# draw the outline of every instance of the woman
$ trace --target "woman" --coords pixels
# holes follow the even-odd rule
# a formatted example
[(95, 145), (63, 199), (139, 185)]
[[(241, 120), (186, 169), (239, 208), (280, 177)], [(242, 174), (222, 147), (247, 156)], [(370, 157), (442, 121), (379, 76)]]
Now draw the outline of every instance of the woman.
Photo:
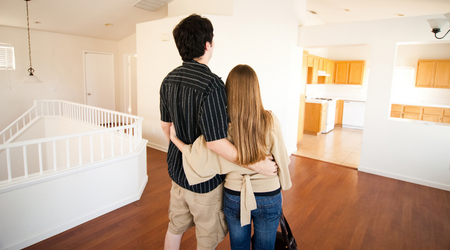
[[(205, 181), (218, 173), (227, 174), (224, 186), (224, 211), (230, 234), (230, 245), (233, 250), (242, 249), (250, 249), (251, 233), (251, 221), (253, 221), (254, 229), (253, 249), (274, 249), (277, 229), (281, 212), (282, 197), (280, 189), (286, 190), (292, 187), (288, 167), (290, 161), (283, 140), (280, 123), (273, 113), (264, 109), (261, 98), (258, 79), (254, 70), (249, 65), (238, 65), (230, 71), (226, 81), (226, 88), (228, 100), (227, 109), (230, 120), (228, 139), (235, 145), (237, 152), (236, 165), (225, 160), (207, 148), (204, 138), (200, 137), (191, 145), (186, 145), (176, 137), (175, 127), (171, 128), (171, 140), (183, 153), (183, 166), (188, 180), (191, 185)], [(278, 175), (270, 176), (259, 174), (245, 167), (265, 159), (266, 155), (273, 155), (279, 168)]]

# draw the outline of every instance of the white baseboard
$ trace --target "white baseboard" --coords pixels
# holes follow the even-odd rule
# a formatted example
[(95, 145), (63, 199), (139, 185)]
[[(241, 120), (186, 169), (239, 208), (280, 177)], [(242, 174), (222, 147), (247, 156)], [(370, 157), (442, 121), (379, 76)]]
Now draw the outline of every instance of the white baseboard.
[(390, 178), (404, 181), (421, 185), (431, 187), (448, 191), (450, 191), (450, 185), (426, 180), (409, 176), (397, 174), (396, 173), (388, 172), (370, 168), (365, 167), (360, 165), (358, 168), (358, 171), (373, 174)]
[(51, 237), (87, 222), (117, 209), (124, 206), (136, 201), (139, 200), (145, 188), (148, 181), (148, 175), (143, 183), (138, 189), (138, 193), (118, 202), (115, 203), (83, 216), (49, 230), (45, 231), (16, 243), (9, 245), (1, 249), (8, 250), (19, 250), (34, 244)]
[(167, 147), (159, 145), (160, 144), (156, 144), (149, 142), (147, 142), (147, 147), (149, 147), (162, 151), (167, 153), (168, 150)]

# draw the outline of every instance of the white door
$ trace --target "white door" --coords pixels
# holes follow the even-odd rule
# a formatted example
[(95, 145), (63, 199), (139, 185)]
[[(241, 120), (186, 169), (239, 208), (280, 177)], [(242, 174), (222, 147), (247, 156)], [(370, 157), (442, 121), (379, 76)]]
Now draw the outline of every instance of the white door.
[(86, 52), (84, 58), (85, 56), (86, 90), (86, 101), (87, 105), (103, 108), (111, 110), (115, 110), (115, 103), (114, 80), (114, 65), (113, 54), (106, 54)]

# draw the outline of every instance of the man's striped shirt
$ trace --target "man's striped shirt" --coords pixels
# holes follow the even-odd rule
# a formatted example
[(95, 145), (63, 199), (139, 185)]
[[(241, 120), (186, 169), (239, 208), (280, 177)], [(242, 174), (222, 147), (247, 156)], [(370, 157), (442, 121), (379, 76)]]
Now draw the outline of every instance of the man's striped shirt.
[[(183, 62), (182, 66), (175, 69), (166, 76), (162, 83), (160, 90), (160, 108), (161, 120), (165, 122), (171, 122), (175, 125), (177, 136), (182, 141), (187, 144), (192, 144), (200, 135), (204, 135), (206, 141), (213, 141), (225, 138), (227, 137), (228, 123), (228, 118), (226, 110), (226, 93), (223, 81), (216, 75), (211, 72), (208, 66), (192, 60)], [(167, 159), (169, 175), (174, 182), (184, 188), (197, 193), (206, 193), (216, 188), (224, 179), (224, 175), (218, 175), (206, 182), (191, 186), (187, 181), (182, 164), (182, 154), (174, 144), (170, 141)]]

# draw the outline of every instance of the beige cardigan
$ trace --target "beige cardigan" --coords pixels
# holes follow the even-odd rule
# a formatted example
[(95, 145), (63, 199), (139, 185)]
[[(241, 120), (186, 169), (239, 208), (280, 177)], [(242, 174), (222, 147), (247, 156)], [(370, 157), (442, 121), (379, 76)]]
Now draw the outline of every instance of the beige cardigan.
[(273, 156), (279, 168), (278, 175), (272, 176), (266, 176), (253, 171), (247, 168), (242, 167), (229, 162), (207, 148), (205, 139), (202, 135), (192, 144), (183, 146), (183, 165), (187, 179), (190, 185), (194, 185), (209, 180), (217, 174), (227, 174), (224, 186), (228, 189), (241, 192), (241, 226), (249, 224), (250, 220), (251, 210), (257, 209), (254, 192), (269, 192), (280, 188), (280, 182), (282, 190), (287, 190), (292, 186), (288, 166), (290, 162), (289, 156), (286, 150), (282, 134), (281, 126), (276, 116), (272, 113), (274, 125), (267, 138), (269, 148), (267, 153)]

